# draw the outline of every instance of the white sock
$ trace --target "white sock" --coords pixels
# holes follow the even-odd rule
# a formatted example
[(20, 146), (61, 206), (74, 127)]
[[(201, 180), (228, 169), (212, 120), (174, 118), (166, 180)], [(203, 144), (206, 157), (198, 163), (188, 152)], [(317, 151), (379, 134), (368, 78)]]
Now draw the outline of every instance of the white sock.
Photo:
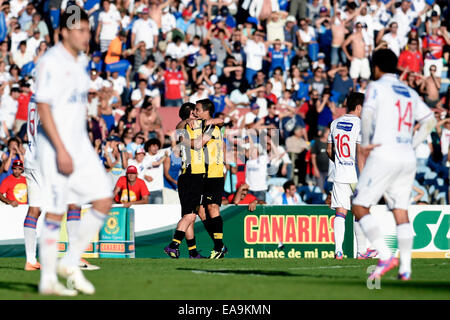
[(70, 248), (71, 244), (77, 239), (80, 222), (80, 211), (82, 210), (68, 210), (67, 215), (67, 219), (66, 226), (68, 237), (68, 247)]
[(336, 215), (334, 221), (334, 228), (335, 248), (335, 253), (339, 252), (343, 252), (342, 246), (343, 244), (345, 233), (345, 219), (346, 215), (342, 213), (336, 211)]
[(36, 245), (37, 247), (36, 238), (36, 229), (30, 228), (24, 228), (24, 237), (25, 245), (26, 257), (26, 261), (29, 263), (34, 264), (37, 262), (36, 257)]
[(353, 225), (354, 229), (355, 239), (356, 237), (357, 249), (357, 253), (364, 254), (365, 254), (367, 249), (366, 242), (366, 238), (364, 234), (358, 221), (354, 221)]
[(359, 223), (366, 237), (372, 245), (378, 252), (380, 260), (387, 260), (393, 256), (390, 250), (387, 246), (384, 239), (380, 229), (374, 217), (368, 214), (359, 219)]
[(43, 226), (39, 242), (40, 250), (41, 277), (41, 282), (50, 281), (57, 281), (56, 269), (58, 250), (58, 241), (60, 237), (60, 222), (54, 221), (45, 220)]
[(78, 266), (80, 261), (81, 256), (88, 246), (90, 242), (95, 236), (104, 224), (107, 215), (103, 214), (92, 208), (91, 207), (84, 215), (79, 224), (79, 228), (78, 237), (74, 241), (69, 248), (67, 253), (63, 259), (62, 258), (62, 263), (72, 266)]
[(37, 244), (36, 237), (37, 239), (36, 233), (36, 229), (37, 219), (28, 215), (27, 215), (24, 222), (24, 237), (26, 257), (26, 261), (29, 263), (34, 264), (37, 262), (36, 257), (36, 248)]
[(397, 226), (397, 235), (398, 247), (400, 254), (400, 258), (399, 273), (411, 272), (411, 253), (413, 245), (413, 240), (414, 234), (410, 223), (405, 223)]

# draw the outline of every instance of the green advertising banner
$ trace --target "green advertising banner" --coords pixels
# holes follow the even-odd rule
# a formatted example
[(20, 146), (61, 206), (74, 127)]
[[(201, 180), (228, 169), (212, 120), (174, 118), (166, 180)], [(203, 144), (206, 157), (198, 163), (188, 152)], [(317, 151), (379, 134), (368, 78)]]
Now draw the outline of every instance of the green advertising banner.
[(118, 207), (113, 207), (109, 213), (108, 217), (104, 225), (100, 230), (99, 235), (99, 258), (134, 258), (135, 256), (134, 219), (134, 209)]
[[(272, 205), (257, 206), (256, 210), (252, 212), (248, 211), (248, 206), (236, 206), (230, 205), (222, 207), (221, 212), (224, 222), (224, 242), (228, 249), (227, 257), (232, 258), (334, 258), (334, 234), (333, 230), (334, 212), (327, 205), (307, 206), (282, 206)], [(149, 257), (155, 258), (167, 257), (164, 253), (163, 249), (172, 239), (175, 227), (141, 236), (136, 237), (136, 258)], [(213, 244), (201, 221), (197, 221), (195, 225), (195, 235), (198, 249), (203, 256), (208, 256)], [(348, 215), (346, 222), (346, 236), (343, 244), (344, 256), (353, 258), (353, 224), (352, 215)], [(184, 240), (180, 248), (181, 257), (188, 257), (188, 250)], [(278, 246), (281, 241), (285, 248), (279, 251)]]

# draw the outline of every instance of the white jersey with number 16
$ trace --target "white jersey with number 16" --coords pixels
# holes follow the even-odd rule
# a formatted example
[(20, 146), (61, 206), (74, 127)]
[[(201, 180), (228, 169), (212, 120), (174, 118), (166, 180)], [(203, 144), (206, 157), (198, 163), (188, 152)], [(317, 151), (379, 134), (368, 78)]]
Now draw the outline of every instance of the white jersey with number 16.
[(360, 138), (361, 122), (360, 118), (355, 115), (346, 114), (335, 120), (331, 123), (330, 129), (330, 133), (328, 137), (328, 143), (333, 143), (335, 151), (334, 164), (335, 166), (334, 181), (342, 183), (357, 183), (356, 160), (356, 144), (360, 144)]

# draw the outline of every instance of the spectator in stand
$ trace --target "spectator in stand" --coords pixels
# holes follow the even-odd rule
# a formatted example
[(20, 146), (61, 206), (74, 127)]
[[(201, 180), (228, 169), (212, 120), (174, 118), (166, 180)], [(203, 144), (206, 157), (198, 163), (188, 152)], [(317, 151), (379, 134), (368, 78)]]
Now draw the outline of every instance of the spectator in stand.
[(27, 42), (24, 40), (19, 43), (19, 50), (15, 51), (12, 56), (13, 62), (20, 68), (21, 68), (25, 65), (33, 60), (33, 53), (32, 51), (27, 49)]
[(154, 138), (158, 139), (162, 144), (164, 140), (164, 136), (161, 119), (156, 109), (152, 104), (152, 99), (148, 95), (145, 99), (139, 114), (139, 125), (143, 134), (146, 139), (150, 139)]
[(30, 84), (23, 80), (20, 83), (20, 94), (17, 100), (18, 104), (17, 112), (16, 113), (14, 127), (13, 129), (15, 134), (18, 134), (24, 124), (26, 124), (27, 120), (28, 112), (28, 105), (31, 98), (32, 93), (30, 89)]
[(107, 139), (104, 150), (106, 166), (106, 170), (111, 179), (113, 185), (115, 185), (117, 181), (125, 172), (125, 171), (128, 166), (128, 154), (124, 145), (118, 136), (113, 135), (108, 138)]
[[(350, 76), (354, 83), (354, 88), (355, 90), (358, 78), (369, 79), (371, 74), (370, 66), (368, 58), (371, 52), (371, 44), (366, 42), (369, 41), (363, 35), (362, 31), (363, 27), (361, 23), (358, 23), (355, 25), (356, 31), (347, 38), (343, 43), (342, 48), (347, 58), (351, 62), (350, 69)], [(351, 45), (352, 54), (350, 55), (347, 48), (348, 45)]]
[(397, 68), (402, 72), (406, 71), (418, 74), (422, 74), (423, 64), (423, 58), (418, 46), (419, 43), (417, 39), (411, 38), (408, 42), (408, 49), (403, 50), (400, 54), (398, 61), (398, 65)]
[(283, 184), (283, 189), (284, 191), (282, 195), (276, 198), (274, 204), (279, 205), (298, 205), (305, 204), (298, 193), (297, 192), (296, 184), (291, 180), (289, 180)]
[(243, 183), (237, 187), (237, 189), (236, 193), (229, 195), (227, 199), (229, 204), (233, 204), (237, 205), (248, 204), (248, 210), (252, 212), (256, 210), (257, 203), (258, 204), (265, 204), (265, 201), (261, 200), (260, 200), (249, 191), (250, 186), (246, 183)]
[(25, 150), (22, 145), (20, 140), (16, 137), (12, 137), (8, 140), (7, 147), (7, 151), (1, 155), (1, 164), (0, 183), (8, 176), (12, 174), (12, 165), (15, 160), (20, 160), (23, 164), (24, 158)]
[(264, 34), (259, 31), (255, 31), (251, 38), (247, 40), (244, 49), (247, 58), (246, 63), (246, 67), (245, 76), (249, 84), (253, 83), (254, 78), (257, 72), (263, 68), (263, 59), (266, 55), (267, 51), (266, 45), (264, 42)]
[(188, 80), (184, 70), (184, 66), (175, 59), (170, 57), (170, 65), (166, 70), (164, 74), (165, 87), (164, 106), (169, 107), (176, 107), (182, 104), (186, 94), (185, 84), (187, 80)]
[(263, 153), (263, 149), (261, 145), (254, 145), (252, 142), (248, 152), (248, 159), (246, 162), (245, 181), (249, 187), (249, 193), (253, 195), (257, 198), (264, 201), (266, 200), (266, 194), (268, 187), (267, 181), (268, 175), (268, 169), (269, 159), (267, 154)]
[(156, 23), (153, 19), (149, 17), (149, 9), (146, 7), (144, 7), (141, 12), (141, 18), (137, 19), (134, 23), (132, 28), (131, 41), (132, 46), (135, 46), (142, 41), (145, 43), (145, 49), (148, 56), (151, 52), (155, 53), (157, 51), (158, 35), (159, 34), (158, 27)]
[(21, 160), (15, 160), (12, 165), (12, 174), (8, 176), (1, 182), (0, 187), (0, 200), (6, 204), (16, 207), (21, 204), (27, 204), (27, 186), (25, 177), (22, 174), (24, 170), (23, 163)]
[(337, 105), (342, 105), (346, 97), (353, 89), (353, 82), (349, 75), (348, 68), (345, 64), (341, 66), (337, 67), (328, 71), (328, 75), (332, 81), (332, 93)]
[(439, 94), (441, 86), (441, 79), (437, 73), (437, 66), (432, 64), (429, 68), (430, 75), (424, 78), (421, 85), (420, 89), (420, 93), (424, 94), (424, 100), (430, 108), (436, 108), (439, 101)]
[(312, 78), (308, 79), (307, 83), (309, 84), (309, 90), (316, 90), (320, 96), (321, 95), (322, 95), (325, 89), (329, 87), (329, 83), (327, 79), (326, 74), (322, 68), (321, 67), (317, 67), (314, 71), (314, 75)]
[(188, 26), (186, 33), (186, 41), (189, 42), (195, 35), (199, 36), (203, 44), (207, 44), (207, 35), (208, 31), (205, 25), (205, 15), (202, 13), (198, 13), (195, 17), (195, 21)]
[[(401, 37), (398, 33), (398, 24), (395, 20), (391, 22), (390, 22), (388, 27), (384, 29), (381, 30), (377, 35), (377, 44), (378, 44), (383, 41), (387, 43), (387, 48), (391, 50), (398, 56), (400, 55), (400, 50), (404, 47), (406, 43), (403, 42), (407, 39)], [(386, 31), (390, 31), (387, 34)]]
[(139, 79), (137, 88), (132, 91), (131, 98), (131, 103), (134, 108), (141, 108), (146, 98), (150, 97), (151, 98), (156, 97), (156, 92), (149, 89), (148, 90), (147, 83), (147, 79)]
[(40, 39), (45, 42), (50, 43), (50, 39), (49, 32), (46, 22), (42, 20), (42, 17), (40, 13), (37, 12), (32, 15), (32, 20), (25, 24), (23, 30), (27, 32), (28, 36), (31, 37), (36, 30), (38, 31)]
[(326, 177), (328, 176), (329, 159), (326, 152), (327, 146), (327, 140), (329, 132), (329, 128), (327, 126), (321, 133), (320, 137), (314, 141), (311, 150), (311, 161), (313, 170), (313, 174), (316, 179), (316, 184), (322, 191), (322, 193), (326, 193), (325, 190)]
[(130, 159), (132, 157), (135, 157), (135, 153), (137, 149), (145, 147), (144, 146), (144, 144), (146, 140), (144, 135), (142, 131), (137, 132), (134, 137), (132, 142), (126, 145), (127, 151), (129, 155)]
[(137, 177), (138, 173), (136, 166), (129, 166), (126, 171), (126, 175), (119, 178), (115, 186), (113, 194), (114, 194), (114, 199), (116, 203), (122, 203), (124, 207), (128, 208), (132, 205), (141, 204), (147, 204), (149, 195), (150, 194), (144, 181)]
[[(164, 159), (163, 165), (164, 171), (164, 178), (163, 199), (164, 204), (180, 204), (178, 193), (178, 179), (181, 172), (182, 163), (181, 154), (181, 150), (179, 145), (172, 145), (170, 155)], [(173, 144), (176, 142), (174, 137), (172, 134), (171, 139)]]
[(169, 157), (168, 151), (160, 150), (161, 146), (161, 142), (157, 139), (152, 138), (148, 140), (145, 144), (144, 149), (148, 153), (145, 155), (144, 162), (145, 169), (144, 174), (144, 180), (150, 193), (148, 201), (149, 204), (163, 204), (164, 172), (164, 168), (163, 163), (166, 158)]
[(128, 52), (126, 51), (123, 52), (123, 48), (126, 43), (127, 38), (127, 34), (124, 30), (120, 30), (117, 36), (116, 35), (109, 44), (106, 55), (104, 60), (105, 64), (111, 64), (116, 63), (120, 61), (122, 56), (124, 57), (128, 56)]
[(121, 18), (119, 13), (116, 9), (111, 7), (110, 0), (102, 0), (102, 7), (103, 9), (100, 13), (98, 17), (98, 22), (95, 39), (100, 46), (100, 51), (103, 53), (107, 51), (109, 46), (111, 42), (116, 36), (121, 24)]
[(287, 151), (289, 155), (294, 168), (293, 173), (293, 177), (288, 177), (288, 179), (293, 179), (297, 184), (306, 185), (306, 174), (307, 170), (306, 159), (306, 153), (310, 148), (309, 144), (307, 140), (306, 131), (302, 126), (296, 126), (294, 130), (294, 134), (287, 138), (285, 143)]
[(450, 45), (450, 38), (447, 31), (445, 27), (441, 28), (433, 27), (431, 30), (431, 35), (428, 35), (424, 38), (422, 43), (423, 47), (422, 49), (424, 54), (424, 74), (427, 78), (430, 74), (430, 66), (435, 64), (436, 68), (436, 73), (438, 76), (442, 76), (443, 63), (442, 61), (444, 45)]

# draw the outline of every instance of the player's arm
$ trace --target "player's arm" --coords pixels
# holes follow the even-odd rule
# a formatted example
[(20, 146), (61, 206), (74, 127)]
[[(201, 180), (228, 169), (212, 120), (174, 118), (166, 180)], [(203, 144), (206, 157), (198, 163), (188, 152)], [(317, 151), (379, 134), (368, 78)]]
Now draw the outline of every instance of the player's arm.
[[(428, 114), (417, 120), (420, 124), (420, 128), (416, 131), (416, 133), (413, 138), (413, 147), (414, 149), (424, 141), (431, 132), (436, 125), (436, 120), (433, 114), (425, 104), (424, 105), (426, 109), (427, 107)], [(419, 104), (420, 106), (420, 101)]]
[(328, 156), (330, 160), (334, 162), (333, 151), (333, 145), (332, 143), (328, 143), (327, 145), (327, 149), (326, 151)]
[(224, 122), (224, 120), (220, 118), (211, 118), (213, 119), (206, 120), (205, 125), (209, 126), (210, 125), (214, 126), (215, 125), (219, 126), (219, 127), (223, 126)]
[(73, 163), (72, 158), (66, 149), (64, 144), (59, 134), (52, 114), (50, 105), (45, 103), (37, 103), (37, 107), (42, 127), (54, 148), (55, 148), (58, 168), (61, 173), (65, 175), (70, 175), (73, 171)]
[(363, 153), (361, 147), (360, 149), (360, 144), (356, 144), (356, 152), (357, 164), (359, 172), (363, 172), (362, 171), (365, 165), (366, 159), (366, 158)]

